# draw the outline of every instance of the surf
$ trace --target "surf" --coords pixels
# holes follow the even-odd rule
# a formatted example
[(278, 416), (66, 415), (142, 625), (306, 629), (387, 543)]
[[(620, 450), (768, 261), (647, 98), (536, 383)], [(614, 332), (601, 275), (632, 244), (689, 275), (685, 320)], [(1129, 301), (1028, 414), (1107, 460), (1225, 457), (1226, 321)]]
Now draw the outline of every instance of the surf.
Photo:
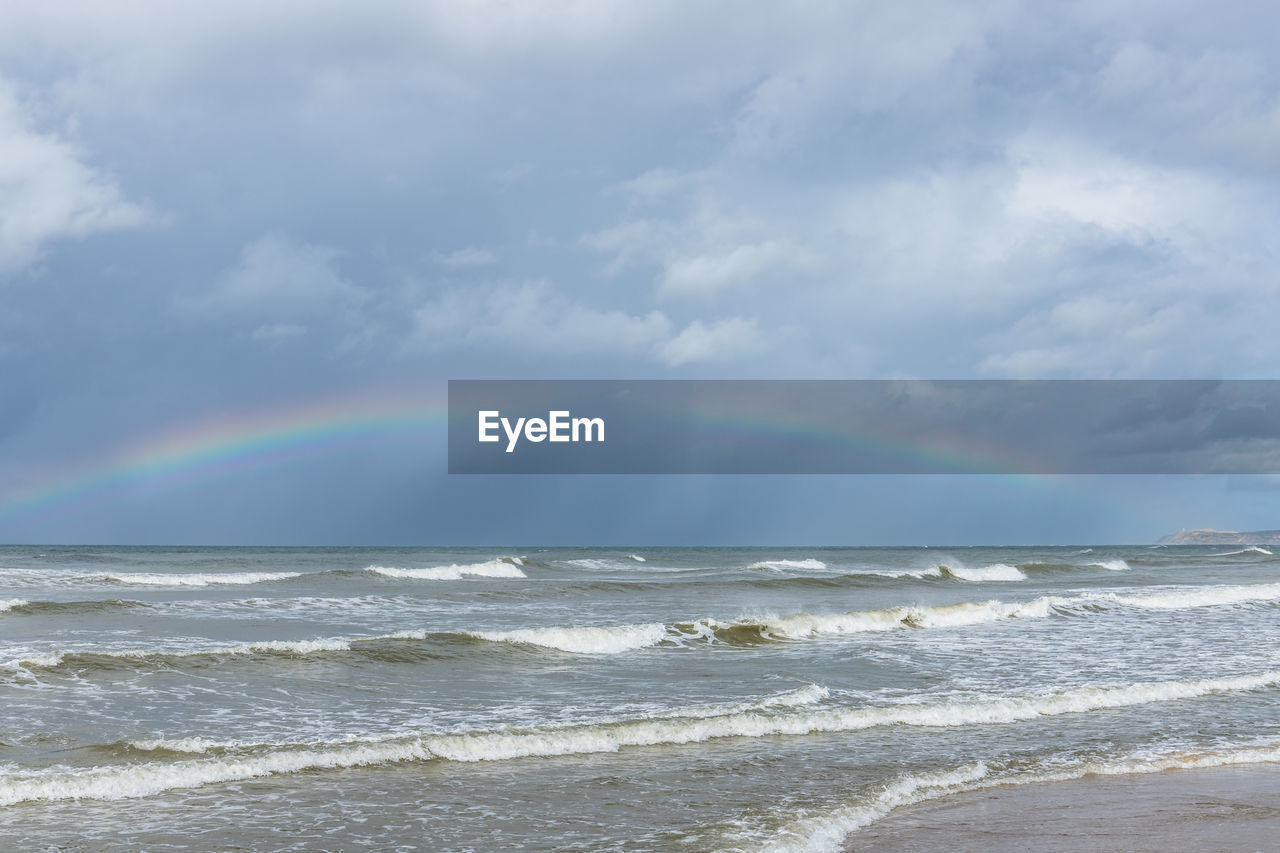
[(211, 757), (74, 768), (57, 766), (0, 777), (0, 804), (78, 799), (114, 800), (149, 796), (166, 791), (289, 773), (419, 761), (484, 762), (543, 757), (611, 753), (635, 747), (681, 746), (728, 738), (796, 737), (824, 733), (851, 732), (882, 726), (948, 727), (1007, 724), (1049, 716), (1137, 706), (1273, 687), (1280, 683), (1280, 671), (1248, 675), (1126, 684), (1088, 685), (1047, 693), (848, 707), (826, 705), (830, 693), (822, 688), (715, 707), (699, 706), (622, 719), (575, 724), (358, 738), (339, 743), (247, 745), (203, 739), (135, 741), (137, 749), (196, 750)]

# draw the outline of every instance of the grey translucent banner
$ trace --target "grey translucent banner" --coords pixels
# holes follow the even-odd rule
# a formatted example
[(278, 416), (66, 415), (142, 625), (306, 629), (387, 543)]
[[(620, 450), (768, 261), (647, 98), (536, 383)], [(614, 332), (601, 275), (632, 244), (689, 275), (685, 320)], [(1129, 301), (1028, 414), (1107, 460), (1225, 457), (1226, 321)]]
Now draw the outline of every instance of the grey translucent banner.
[(835, 380), (454, 380), (449, 382), (448, 437), (450, 474), (1280, 474), (1280, 381), (1268, 380)]

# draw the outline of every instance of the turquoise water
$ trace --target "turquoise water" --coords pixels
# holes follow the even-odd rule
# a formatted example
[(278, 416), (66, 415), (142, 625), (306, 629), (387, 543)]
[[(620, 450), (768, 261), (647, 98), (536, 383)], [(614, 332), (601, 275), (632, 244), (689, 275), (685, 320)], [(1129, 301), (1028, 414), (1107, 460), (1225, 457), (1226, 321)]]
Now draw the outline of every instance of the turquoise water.
[(0, 547), (0, 848), (92, 850), (260, 850), (701, 850), (836, 849), (896, 805), (994, 783), (1280, 759), (1280, 559), (1266, 550), (1232, 546), (900, 549), (668, 549), (72, 548)]

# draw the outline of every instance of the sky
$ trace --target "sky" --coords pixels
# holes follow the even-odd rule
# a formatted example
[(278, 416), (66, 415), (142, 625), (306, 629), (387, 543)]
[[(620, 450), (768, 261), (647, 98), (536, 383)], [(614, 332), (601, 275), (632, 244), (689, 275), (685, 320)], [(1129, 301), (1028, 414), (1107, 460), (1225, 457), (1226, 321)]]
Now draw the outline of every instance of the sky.
[(1268, 477), (940, 477), (448, 476), (442, 410), (447, 379), (1278, 378), (1280, 295), (1280, 8), (1271, 3), (1101, 2), (445, 2), (413, 0), (54, 4), (0, 1), (0, 541), (37, 543), (350, 544), (920, 544), (1145, 542), (1183, 527), (1280, 528), (1280, 480)]

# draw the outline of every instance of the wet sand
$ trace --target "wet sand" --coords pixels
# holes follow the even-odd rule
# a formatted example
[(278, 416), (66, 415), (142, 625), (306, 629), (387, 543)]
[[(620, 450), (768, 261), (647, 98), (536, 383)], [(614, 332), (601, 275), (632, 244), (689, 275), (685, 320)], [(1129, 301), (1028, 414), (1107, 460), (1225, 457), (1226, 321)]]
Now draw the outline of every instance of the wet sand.
[(1092, 776), (1070, 781), (999, 787), (956, 795), (903, 808), (847, 838), (845, 851), (971, 851), (977, 853), (1016, 851), (1163, 851), (1280, 851), (1280, 765), (1268, 764), (1111, 776)]

